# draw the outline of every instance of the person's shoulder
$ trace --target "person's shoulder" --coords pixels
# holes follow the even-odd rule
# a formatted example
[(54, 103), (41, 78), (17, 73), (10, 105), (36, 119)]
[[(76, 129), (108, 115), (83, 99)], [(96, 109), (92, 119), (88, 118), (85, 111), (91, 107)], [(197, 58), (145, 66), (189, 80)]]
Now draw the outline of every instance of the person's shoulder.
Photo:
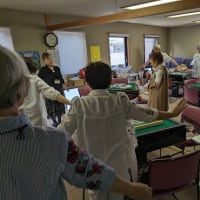
[(46, 66), (42, 66), (39, 70), (39, 73), (44, 72), (48, 69), (47, 68)]
[(60, 71), (60, 67), (56, 66), (54, 66), (54, 69)]
[(71, 100), (72, 107), (73, 106), (78, 107), (80, 105), (81, 101), (82, 98), (81, 98), (77, 96), (75, 97)]
[(165, 52), (161, 52), (162, 55), (165, 56), (169, 57), (169, 55)]
[(161, 65), (157, 71), (162, 71), (165, 70), (163, 71), (167, 70), (166, 66), (162, 65)]
[(44, 141), (52, 143), (52, 142), (56, 144), (56, 142), (59, 146), (59, 143), (62, 143), (62, 141), (66, 143), (66, 139), (68, 138), (69, 140), (70, 136), (64, 129), (60, 128), (59, 129), (57, 128), (41, 126), (33, 126), (32, 129), (34, 133), (35, 137), (41, 141), (43, 140)]
[(125, 101), (129, 101), (129, 99), (126, 93), (122, 92), (118, 92), (117, 91), (116, 96), (119, 100)]

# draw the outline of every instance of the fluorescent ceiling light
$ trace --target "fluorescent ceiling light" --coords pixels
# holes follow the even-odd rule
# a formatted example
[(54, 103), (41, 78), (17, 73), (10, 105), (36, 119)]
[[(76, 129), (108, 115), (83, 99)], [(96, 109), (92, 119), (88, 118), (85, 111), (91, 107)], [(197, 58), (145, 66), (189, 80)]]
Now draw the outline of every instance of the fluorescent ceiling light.
[(200, 20), (195, 20), (197, 21), (193, 21), (193, 23), (200, 23)]
[(169, 18), (176, 18), (183, 17), (196, 15), (200, 15), (200, 11), (196, 12), (191, 12), (187, 13), (179, 14), (168, 16), (166, 17)]
[(150, 7), (164, 4), (171, 3), (179, 1), (183, 1), (181, 0), (156, 0), (158, 1), (149, 2), (136, 5), (125, 7), (123, 8), (125, 9), (132, 10), (136, 10), (138, 9)]

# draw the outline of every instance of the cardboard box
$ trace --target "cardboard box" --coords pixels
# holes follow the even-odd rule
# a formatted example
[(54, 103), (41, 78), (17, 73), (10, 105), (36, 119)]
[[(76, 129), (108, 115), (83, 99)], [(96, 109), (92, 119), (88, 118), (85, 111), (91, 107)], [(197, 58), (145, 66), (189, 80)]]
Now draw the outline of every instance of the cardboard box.
[(70, 85), (75, 87), (82, 86), (85, 84), (85, 80), (84, 79), (76, 78), (71, 78), (70, 81)]

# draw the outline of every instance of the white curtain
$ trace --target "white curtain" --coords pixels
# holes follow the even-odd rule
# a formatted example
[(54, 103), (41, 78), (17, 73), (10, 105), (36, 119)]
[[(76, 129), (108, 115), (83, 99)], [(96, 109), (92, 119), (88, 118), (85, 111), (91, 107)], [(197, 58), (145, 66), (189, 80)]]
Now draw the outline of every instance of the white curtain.
[(12, 37), (11, 34), (10, 28), (2, 27), (0, 27), (0, 45), (1, 45), (8, 48), (12, 50), (14, 50)]
[(85, 67), (85, 66), (87, 62), (87, 49), (86, 42), (85, 33), (81, 32), (76, 32), (56, 31), (55, 34), (57, 35), (58, 39), (58, 44), (56, 48), (57, 49), (59, 53), (60, 61), (61, 66), (60, 66), (62, 74), (64, 75), (78, 73), (81, 68)]

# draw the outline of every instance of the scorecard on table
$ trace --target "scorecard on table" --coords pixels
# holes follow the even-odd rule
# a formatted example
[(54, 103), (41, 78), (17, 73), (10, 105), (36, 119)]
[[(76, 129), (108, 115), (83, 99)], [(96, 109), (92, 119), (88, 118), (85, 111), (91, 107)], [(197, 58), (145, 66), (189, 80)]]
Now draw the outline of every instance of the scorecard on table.
[(156, 121), (147, 123), (143, 122), (139, 122), (134, 124), (134, 126), (135, 130), (138, 130), (147, 128), (160, 125), (163, 124), (163, 120), (158, 120)]

